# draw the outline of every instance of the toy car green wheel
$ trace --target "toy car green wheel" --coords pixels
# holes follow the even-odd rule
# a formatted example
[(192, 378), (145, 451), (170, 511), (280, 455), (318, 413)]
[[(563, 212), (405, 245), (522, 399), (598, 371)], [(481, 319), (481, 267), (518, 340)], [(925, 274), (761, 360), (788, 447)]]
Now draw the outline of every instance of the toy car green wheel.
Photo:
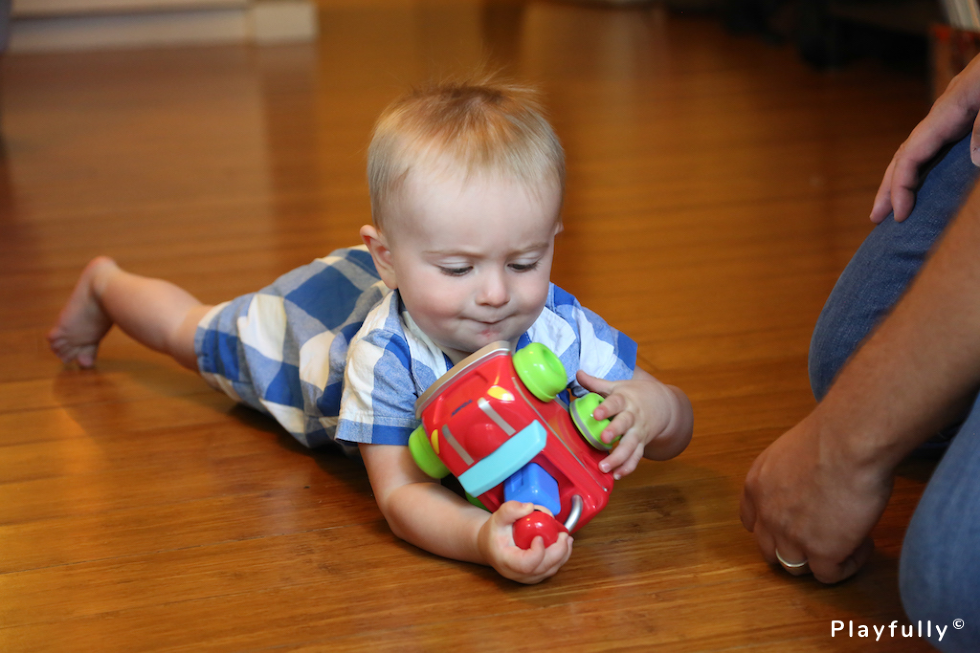
[(464, 491), (466, 500), (473, 505), (489, 512), (490, 512), (488, 508), (477, 498)]
[(596, 420), (593, 416), (593, 412), (604, 399), (596, 393), (590, 393), (573, 401), (569, 408), (572, 420), (583, 437), (593, 448), (607, 451), (612, 449), (620, 437), (615, 438), (613, 442), (606, 444), (600, 437), (602, 432), (610, 422), (610, 419)]
[(424, 425), (420, 425), (410, 436), (408, 444), (411, 455), (420, 469), (432, 478), (440, 479), (450, 474), (449, 470), (438, 457), (433, 449), (425, 430)]
[(519, 378), (535, 397), (544, 402), (553, 400), (567, 385), (567, 379), (565, 370), (559, 358), (547, 347), (540, 343), (532, 343), (513, 354), (513, 362)]

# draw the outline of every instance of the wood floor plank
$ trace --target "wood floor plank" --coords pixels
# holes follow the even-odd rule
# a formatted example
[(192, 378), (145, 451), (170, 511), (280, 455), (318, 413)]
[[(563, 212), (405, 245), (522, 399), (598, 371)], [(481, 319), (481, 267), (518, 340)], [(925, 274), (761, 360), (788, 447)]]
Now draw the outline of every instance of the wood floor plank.
[[(322, 34), (314, 44), (3, 56), (0, 167), (0, 651), (381, 651), (620, 650), (805, 652), (929, 650), (923, 638), (832, 638), (831, 623), (906, 624), (896, 587), (903, 533), (934, 464), (913, 459), (900, 466), (891, 502), (873, 533), (878, 548), (859, 576), (834, 587), (791, 577), (765, 563), (738, 518), (742, 480), (758, 453), (814, 407), (806, 366), (811, 329), (838, 275), (871, 227), (866, 215), (890, 156), (927, 109), (925, 77), (867, 58), (828, 74), (806, 66), (792, 49), (726, 33), (716, 17), (683, 15), (653, 4), (617, 8), (565, 2), (431, 2), (319, 0)], [(364, 165), (373, 120), (383, 107), (412, 84), (469, 73), (484, 64), (537, 84), (568, 156), (567, 192), (552, 279), (638, 342), (640, 366), (687, 391), (695, 408), (695, 438), (683, 456), (663, 463), (643, 462), (635, 473), (617, 482), (608, 508), (576, 534), (573, 557), (557, 576), (535, 587), (517, 586), (485, 568), (440, 559), (396, 540), (380, 515), (361, 463), (334, 452), (307, 452), (271, 421), (212, 390), (197, 376), (113, 330), (103, 342), (95, 370), (65, 367), (47, 351), (46, 334), (87, 260), (105, 253), (136, 273), (169, 279), (211, 304), (257, 289), (296, 266), (358, 242), (358, 228), (371, 219)]]

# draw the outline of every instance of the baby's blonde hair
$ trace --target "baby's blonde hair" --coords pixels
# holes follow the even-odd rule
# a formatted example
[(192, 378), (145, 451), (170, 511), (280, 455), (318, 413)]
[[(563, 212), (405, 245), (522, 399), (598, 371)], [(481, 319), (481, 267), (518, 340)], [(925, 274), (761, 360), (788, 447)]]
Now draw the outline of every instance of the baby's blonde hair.
[(467, 176), (483, 173), (502, 174), (516, 179), (533, 191), (543, 184), (555, 184), (563, 195), (565, 171), (564, 153), (555, 132), (543, 115), (532, 90), (527, 87), (484, 79), (479, 81), (436, 84), (414, 90), (388, 106), (377, 121), (368, 153), (368, 176), (373, 219), (376, 227), (382, 230), (392, 202), (400, 187), (416, 167), (428, 169), (440, 165), (448, 172), (460, 172)]

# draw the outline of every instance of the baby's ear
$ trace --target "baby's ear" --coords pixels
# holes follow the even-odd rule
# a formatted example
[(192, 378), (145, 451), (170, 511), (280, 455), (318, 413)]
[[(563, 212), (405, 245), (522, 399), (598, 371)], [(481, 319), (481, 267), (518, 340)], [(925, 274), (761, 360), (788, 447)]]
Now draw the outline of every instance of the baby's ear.
[(396, 274), (392, 262), (392, 254), (385, 235), (372, 225), (366, 225), (361, 228), (360, 233), (362, 240), (368, 248), (380, 276), (382, 280), (388, 288), (393, 290), (398, 287)]

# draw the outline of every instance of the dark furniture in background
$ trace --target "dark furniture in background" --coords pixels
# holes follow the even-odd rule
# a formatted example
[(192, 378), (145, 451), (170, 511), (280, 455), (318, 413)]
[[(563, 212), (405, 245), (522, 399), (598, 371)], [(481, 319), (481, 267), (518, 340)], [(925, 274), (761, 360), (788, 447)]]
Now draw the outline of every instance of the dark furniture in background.
[(0, 52), (5, 51), (9, 39), (10, 25), (11, 0), (0, 0)]
[(928, 34), (931, 26), (945, 21), (939, 0), (725, 0), (724, 11), (726, 24), (733, 30), (760, 33), (769, 39), (792, 42), (806, 61), (820, 68), (835, 67), (862, 56), (877, 56), (888, 62), (903, 66), (910, 65), (924, 68), (928, 58)]

